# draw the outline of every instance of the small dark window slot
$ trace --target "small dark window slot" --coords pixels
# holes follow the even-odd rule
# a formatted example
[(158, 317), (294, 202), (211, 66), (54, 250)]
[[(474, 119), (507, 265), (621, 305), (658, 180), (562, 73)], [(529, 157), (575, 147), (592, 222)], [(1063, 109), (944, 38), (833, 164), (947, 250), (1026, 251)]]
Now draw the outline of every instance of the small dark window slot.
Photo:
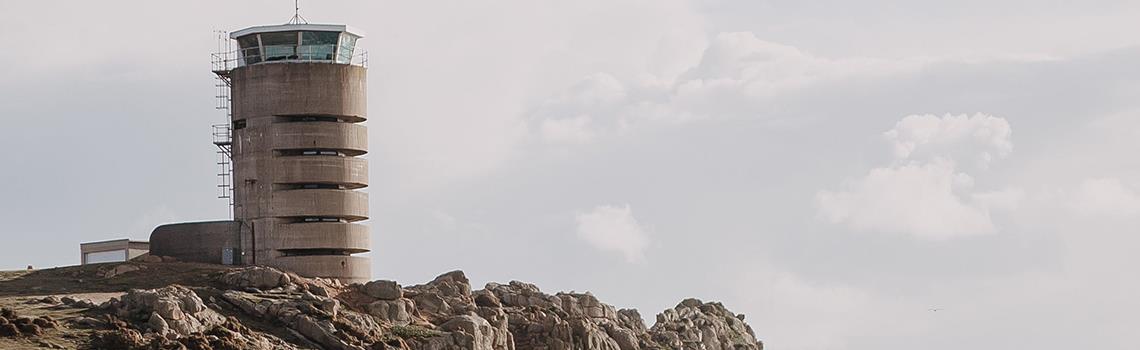
[(340, 218), (334, 217), (303, 217), (297, 219), (295, 223), (308, 223), (331, 222), (339, 222), (344, 223), (348, 221)]
[(281, 156), (338, 156), (342, 157), (347, 156), (343, 152), (335, 150), (321, 149), (304, 149), (300, 150), (283, 150), (279, 151)]
[(294, 189), (336, 189), (341, 190), (346, 189), (344, 186), (336, 184), (314, 183), (309, 184), (301, 184), (295, 185)]
[(282, 116), (284, 117), (279, 117), (278, 121), (283, 122), (342, 122), (338, 117), (328, 116)]
[(281, 252), (286, 256), (347, 256), (352, 254), (348, 250), (340, 249), (282, 249)]

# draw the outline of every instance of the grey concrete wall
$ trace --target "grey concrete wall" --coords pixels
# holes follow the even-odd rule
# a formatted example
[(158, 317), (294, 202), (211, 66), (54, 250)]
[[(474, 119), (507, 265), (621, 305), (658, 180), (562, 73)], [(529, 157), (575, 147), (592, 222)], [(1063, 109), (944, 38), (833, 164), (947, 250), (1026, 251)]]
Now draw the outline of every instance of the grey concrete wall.
[(361, 158), (343, 157), (281, 157), (273, 160), (273, 167), (276, 171), (276, 182), (282, 184), (310, 182), (332, 183), (341, 184), (353, 189), (368, 186), (368, 166), (367, 161)]
[(269, 132), (273, 134), (271, 148), (277, 150), (306, 149), (320, 148), (325, 149), (337, 149), (354, 156), (363, 154), (367, 152), (367, 136), (366, 129), (363, 125), (347, 123), (315, 122), (292, 122), (269, 124)]
[[(233, 129), (234, 199), (234, 218), (243, 223), (240, 240), (247, 263), (285, 268), (304, 276), (334, 278), (350, 281), (367, 279), (370, 270), (368, 258), (348, 255), (370, 251), (368, 226), (352, 223), (369, 218), (367, 194), (359, 191), (368, 185), (367, 161), (358, 157), (368, 151), (367, 128), (359, 122), (366, 121), (366, 68), (341, 64), (283, 62), (259, 64), (236, 68), (231, 72), (233, 120), (242, 127)], [(303, 150), (333, 151), (341, 155), (302, 155)], [(345, 222), (300, 222), (304, 217), (342, 220)], [(334, 120), (294, 120), (303, 117), (330, 117)], [(339, 188), (298, 188), (305, 185), (334, 186)]]
[(341, 218), (350, 221), (360, 221), (368, 218), (368, 198), (366, 193), (352, 190), (324, 189), (294, 189), (276, 191), (270, 204), (270, 209), (274, 217), (302, 217), (306, 216), (333, 217)]
[(273, 249), (344, 249), (356, 253), (367, 252), (370, 248), (370, 234), (368, 226), (352, 223), (320, 222), (318, 223), (286, 223), (278, 224), (273, 233), (266, 239)]
[(159, 226), (150, 235), (150, 255), (174, 257), (182, 261), (221, 264), (223, 248), (238, 248), (240, 243), (239, 231), (241, 222), (235, 221), (211, 221), (207, 222), (195, 222), (170, 224)]
[(362, 121), (366, 118), (366, 69), (358, 66), (324, 63), (291, 63), (270, 63), (245, 66), (232, 70), (232, 82), (233, 118), (237, 120), (253, 117), (275, 115), (327, 115), (348, 117)]

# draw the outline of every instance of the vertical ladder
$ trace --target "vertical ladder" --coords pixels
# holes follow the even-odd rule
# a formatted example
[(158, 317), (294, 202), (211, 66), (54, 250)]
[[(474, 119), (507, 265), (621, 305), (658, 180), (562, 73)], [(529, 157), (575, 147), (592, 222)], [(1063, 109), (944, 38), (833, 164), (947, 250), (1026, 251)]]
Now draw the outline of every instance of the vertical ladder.
[(218, 186), (219, 191), (218, 198), (224, 199), (228, 199), (232, 210), (233, 205), (232, 186), (232, 159), (231, 150), (232, 142), (230, 124), (215, 124), (213, 127), (213, 144), (218, 148), (216, 152), (217, 157), (218, 175)]
[(232, 67), (232, 41), (228, 37), (228, 33), (224, 31), (215, 31), (218, 42), (218, 52), (212, 55), (212, 71), (215, 75), (216, 103), (215, 109), (224, 111), (225, 123), (212, 125), (213, 129), (213, 143), (217, 148), (216, 154), (217, 158), (216, 164), (218, 168), (218, 182), (217, 187), (219, 191), (218, 198), (228, 200), (230, 217), (233, 218), (233, 210), (234, 202), (232, 176), (233, 167), (232, 160), (232, 153), (231, 102), (231, 92), (229, 74)]

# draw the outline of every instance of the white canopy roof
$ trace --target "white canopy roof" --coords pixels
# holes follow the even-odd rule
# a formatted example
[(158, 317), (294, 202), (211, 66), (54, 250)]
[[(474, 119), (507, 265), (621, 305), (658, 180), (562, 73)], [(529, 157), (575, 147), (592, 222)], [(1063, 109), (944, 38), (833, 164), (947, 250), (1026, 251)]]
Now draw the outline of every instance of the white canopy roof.
[(230, 38), (235, 39), (246, 35), (259, 33), (290, 31), (321, 31), (344, 32), (357, 37), (363, 37), (364, 33), (346, 25), (326, 24), (284, 24), (282, 25), (274, 25), (256, 26), (243, 29), (230, 33)]

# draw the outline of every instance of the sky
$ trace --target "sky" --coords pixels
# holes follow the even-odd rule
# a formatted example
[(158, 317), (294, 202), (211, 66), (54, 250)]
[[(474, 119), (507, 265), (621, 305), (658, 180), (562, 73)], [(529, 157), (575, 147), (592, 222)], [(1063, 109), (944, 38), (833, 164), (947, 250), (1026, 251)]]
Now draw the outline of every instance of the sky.
[[(301, 14), (313, 23), (346, 23), (367, 33), (359, 45), (369, 51), (370, 226), (374, 277), (416, 285), (453, 269), (463, 269), (477, 287), (489, 281), (529, 280), (547, 291), (590, 291), (609, 304), (639, 309), (646, 319), (688, 297), (715, 300), (744, 315), (768, 349), (1138, 349), (1140, 236), (1140, 58), (1140, 3), (1133, 1), (861, 1), (629, 0), (363, 1), (302, 2)], [(293, 3), (285, 0), (152, 2), (2, 1), (0, 45), (9, 51), (0, 57), (0, 223), (0, 269), (77, 265), (79, 242), (127, 237), (144, 240), (161, 223), (229, 218), (227, 202), (217, 198), (211, 125), (225, 120), (215, 106), (210, 54), (218, 45), (213, 31), (287, 22)]]

